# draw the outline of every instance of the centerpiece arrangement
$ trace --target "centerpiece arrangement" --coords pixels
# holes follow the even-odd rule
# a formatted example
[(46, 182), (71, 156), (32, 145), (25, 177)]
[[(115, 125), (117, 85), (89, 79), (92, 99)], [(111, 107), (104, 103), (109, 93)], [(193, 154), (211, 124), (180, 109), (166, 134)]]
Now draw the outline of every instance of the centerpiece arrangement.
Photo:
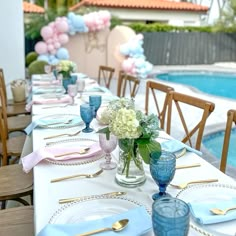
[(121, 185), (128, 187), (135, 187), (144, 183), (146, 179), (143, 167), (143, 161), (147, 164), (149, 164), (150, 157), (150, 153), (153, 152), (160, 156), (161, 154), (161, 145), (155, 140), (158, 136), (159, 132), (159, 122), (157, 116), (153, 114), (149, 115), (145, 115), (140, 111), (135, 109), (134, 101), (126, 98), (122, 98), (117, 100), (111, 101), (106, 109), (102, 111), (100, 118), (100, 122), (107, 125), (106, 127), (99, 130), (98, 133), (106, 133), (108, 140), (111, 133), (118, 138), (118, 144), (120, 149), (119, 154), (119, 161), (116, 176), (116, 182)]
[(73, 62), (69, 60), (60, 60), (56, 67), (57, 72), (57, 76), (61, 74), (62, 76), (62, 81), (63, 85), (67, 92), (67, 88), (69, 84), (75, 84), (76, 80), (76, 79), (70, 74), (76, 71), (76, 64)]

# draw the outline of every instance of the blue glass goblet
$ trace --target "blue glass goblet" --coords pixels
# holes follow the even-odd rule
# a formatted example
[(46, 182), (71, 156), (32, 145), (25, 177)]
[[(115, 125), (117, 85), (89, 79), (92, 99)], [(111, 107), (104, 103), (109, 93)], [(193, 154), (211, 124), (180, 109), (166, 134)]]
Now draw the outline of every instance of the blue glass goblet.
[(176, 164), (176, 158), (174, 154), (170, 152), (165, 151), (161, 151), (163, 152), (159, 158), (159, 153), (153, 152), (150, 155), (150, 172), (154, 180), (159, 187), (159, 193), (155, 193), (152, 197), (154, 201), (155, 200), (163, 196), (171, 196), (165, 192), (168, 185), (172, 180), (174, 176), (175, 172)]
[(95, 111), (94, 118), (96, 118), (97, 112), (97, 111), (101, 105), (102, 98), (101, 95), (90, 95), (89, 98), (89, 102), (90, 106), (94, 106)]
[(181, 200), (176, 198), (168, 197), (162, 197), (155, 201), (152, 205), (152, 221), (153, 229), (155, 236), (164, 236), (168, 235), (179, 236), (187, 236), (189, 231), (190, 214), (190, 210), (188, 204)]
[(92, 107), (88, 104), (84, 104), (80, 105), (80, 113), (81, 117), (84, 122), (86, 126), (82, 131), (85, 133), (88, 133), (93, 131), (93, 129), (89, 127), (90, 124), (93, 119), (94, 112), (93, 111)]

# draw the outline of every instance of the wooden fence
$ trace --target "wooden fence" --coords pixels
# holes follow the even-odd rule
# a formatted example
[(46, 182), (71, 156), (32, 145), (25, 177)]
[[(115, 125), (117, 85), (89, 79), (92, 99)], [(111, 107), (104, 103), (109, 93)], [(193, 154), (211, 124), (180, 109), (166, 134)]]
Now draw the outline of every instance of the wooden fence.
[(236, 61), (236, 34), (232, 33), (216, 33), (194, 32), (150, 32), (146, 33), (143, 33), (144, 37), (144, 42), (143, 47), (148, 61), (155, 65), (182, 65), (205, 64), (212, 64), (216, 62)]

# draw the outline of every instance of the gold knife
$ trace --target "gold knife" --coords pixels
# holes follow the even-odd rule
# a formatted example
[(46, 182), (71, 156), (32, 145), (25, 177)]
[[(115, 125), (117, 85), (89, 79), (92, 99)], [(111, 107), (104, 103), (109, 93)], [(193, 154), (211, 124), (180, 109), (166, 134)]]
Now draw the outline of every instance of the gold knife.
[[(86, 196), (81, 196), (83, 197), (77, 197), (71, 198), (61, 199), (59, 200), (59, 204), (70, 203), (68, 202), (78, 201), (84, 198), (86, 198)], [(125, 192), (117, 191), (119, 192), (112, 192), (99, 195), (100, 196), (119, 196), (124, 195), (127, 193)]]
[(199, 163), (193, 163), (195, 164), (184, 165), (180, 165), (176, 166), (176, 169), (180, 169), (189, 168), (195, 167), (199, 167), (202, 165)]

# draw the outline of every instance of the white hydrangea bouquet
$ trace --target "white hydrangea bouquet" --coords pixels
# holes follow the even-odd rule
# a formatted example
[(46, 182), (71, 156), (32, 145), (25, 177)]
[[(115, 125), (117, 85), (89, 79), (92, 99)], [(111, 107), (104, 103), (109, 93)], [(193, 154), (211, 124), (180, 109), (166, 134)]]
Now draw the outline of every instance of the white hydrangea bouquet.
[(76, 71), (76, 64), (73, 62), (69, 60), (62, 60), (57, 64), (57, 68), (58, 74), (62, 74), (64, 80), (65, 79), (69, 79), (71, 74), (72, 73)]
[(100, 118), (100, 122), (108, 126), (98, 131), (100, 133), (106, 133), (109, 140), (110, 132), (117, 137), (119, 141), (119, 146), (123, 156), (123, 166), (122, 173), (125, 173), (128, 178), (129, 172), (130, 161), (134, 161), (134, 162), (138, 168), (142, 168), (140, 161), (136, 158), (139, 153), (145, 163), (149, 164), (149, 157), (151, 152), (156, 152), (161, 154), (161, 147), (159, 143), (155, 140), (159, 134), (159, 122), (157, 116), (153, 114), (149, 115), (145, 115), (140, 111), (135, 109), (134, 101), (126, 98), (122, 98), (117, 100), (111, 101), (106, 109), (102, 111)]

